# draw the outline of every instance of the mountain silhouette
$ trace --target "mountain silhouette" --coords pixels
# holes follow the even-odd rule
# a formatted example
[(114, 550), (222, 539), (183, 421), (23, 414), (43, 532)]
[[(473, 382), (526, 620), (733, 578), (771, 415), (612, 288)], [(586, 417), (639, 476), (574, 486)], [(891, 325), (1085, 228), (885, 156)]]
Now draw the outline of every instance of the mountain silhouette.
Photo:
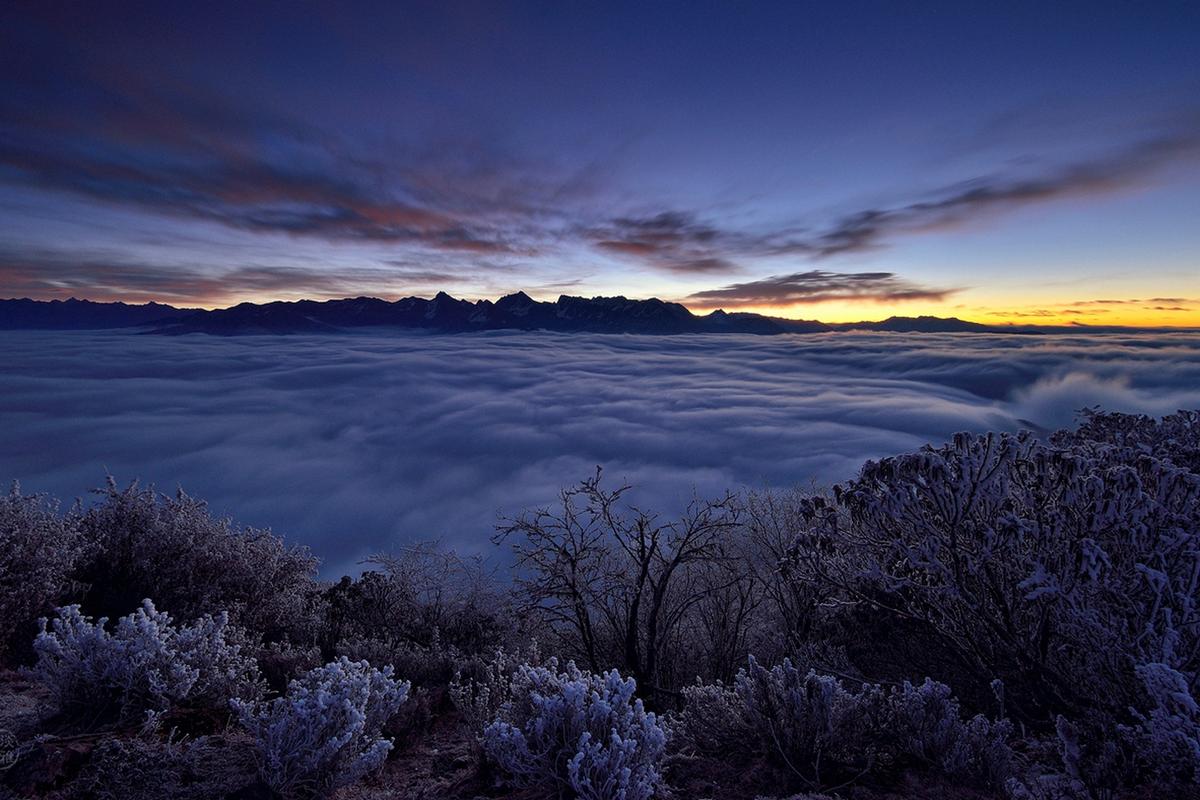
[(73, 298), (66, 300), (39, 301), (27, 299), (0, 300), (0, 329), (94, 329), (117, 328), (160, 323), (197, 313), (199, 309), (179, 308), (153, 302), (134, 306), (121, 302), (95, 302)]
[(462, 300), (441, 291), (431, 299), (408, 297), (394, 301), (365, 297), (320, 301), (309, 300), (244, 303), (216, 310), (180, 308), (157, 303), (134, 305), (119, 302), (103, 303), (77, 299), (45, 301), (26, 299), (0, 300), (0, 329), (89, 329), (134, 328), (144, 332), (171, 335), (198, 333), (220, 335), (328, 333), (373, 327), (415, 329), (452, 333), (493, 330), (542, 330), (570, 332), (661, 334), (718, 333), (780, 334), (860, 330), (908, 332), (966, 332), (1013, 331), (1011, 327), (988, 326), (955, 318), (923, 317), (894, 317), (881, 321), (849, 323), (825, 323), (719, 310), (703, 315), (694, 314), (683, 305), (658, 299), (633, 300), (622, 296), (589, 298), (563, 295), (553, 302), (539, 301), (520, 291), (495, 300)]

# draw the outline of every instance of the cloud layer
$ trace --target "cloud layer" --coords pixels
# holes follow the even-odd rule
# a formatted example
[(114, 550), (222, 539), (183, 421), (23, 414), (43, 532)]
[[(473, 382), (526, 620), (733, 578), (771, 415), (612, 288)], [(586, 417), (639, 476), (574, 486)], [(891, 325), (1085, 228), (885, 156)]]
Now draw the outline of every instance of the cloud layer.
[(552, 502), (558, 488), (588, 474), (597, 464), (638, 486), (642, 503), (668, 510), (685, 502), (694, 488), (704, 494), (742, 486), (824, 485), (853, 475), (863, 460), (943, 440), (955, 431), (1063, 425), (1085, 404), (1160, 414), (1200, 403), (1200, 335), (984, 336), (866, 334), (656, 337), (500, 333), (494, 334), (246, 338), (186, 337), (172, 339), (113, 333), (6, 332), (0, 354), (0, 478), (68, 498), (101, 483), (107, 470), (123, 482), (137, 477), (171, 491), (177, 484), (245, 523), (268, 526), (317, 550), (331, 573), (351, 569), (362, 556), (411, 540), (441, 537), (461, 547), (486, 549), (496, 516)]

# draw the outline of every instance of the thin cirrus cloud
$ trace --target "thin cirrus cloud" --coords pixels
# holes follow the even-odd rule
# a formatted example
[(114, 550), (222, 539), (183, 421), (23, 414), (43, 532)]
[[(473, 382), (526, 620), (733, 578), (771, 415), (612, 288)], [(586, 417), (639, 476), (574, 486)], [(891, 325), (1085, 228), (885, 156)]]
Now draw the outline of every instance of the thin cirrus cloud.
[(270, 337), (163, 337), (111, 332), (78, 333), (9, 331), (0, 352), (0, 415), (8, 424), (0, 443), (0, 483), (19, 478), (25, 491), (48, 491), (68, 500), (101, 483), (109, 472), (122, 482), (138, 478), (169, 492), (180, 486), (244, 523), (267, 527), (318, 551), (330, 576), (353, 570), (364, 555), (436, 537), (458, 548), (498, 554), (488, 542), (498, 517), (553, 503), (560, 488), (603, 465), (613, 481), (628, 480), (639, 490), (638, 501), (672, 514), (697, 493), (710, 496), (728, 489), (822, 485), (852, 477), (863, 461), (944, 441), (956, 432), (1068, 425), (1078, 409), (1095, 404), (1114, 410), (1158, 414), (1200, 405), (1200, 334), (957, 335), (848, 333), (764, 337), (733, 335), (666, 337), (504, 332), (447, 336), (421, 334)]
[(779, 307), (839, 301), (864, 301), (886, 303), (913, 301), (940, 301), (961, 290), (956, 288), (940, 288), (925, 286), (905, 279), (891, 272), (838, 273), (822, 270), (812, 270), (753, 281), (733, 284), (720, 288), (695, 292), (682, 300), (687, 306), (699, 308), (736, 307)]
[[(323, 270), (280, 264), (249, 264), (232, 268), (208, 262), (157, 263), (104, 252), (70, 254), (37, 250), (17, 251), (0, 247), (0, 295), (49, 299), (84, 297), (95, 301), (162, 302), (177, 305), (226, 306), (247, 299), (259, 302), (274, 299), (335, 299), (369, 294), (386, 300), (414, 294), (432, 294), (448, 286), (471, 286), (479, 296), (498, 296), (513, 290), (518, 281), (516, 265), (478, 259), (460, 267), (451, 264), (441, 268), (428, 264), (426, 259), (380, 259), (376, 266)], [(580, 282), (571, 279), (547, 282), (522, 282), (528, 291), (561, 291), (575, 288)]]
[(678, 273), (706, 273), (734, 267), (737, 258), (796, 255), (817, 259), (877, 249), (900, 235), (918, 234), (965, 226), (998, 213), (1083, 196), (1111, 194), (1142, 186), (1168, 165), (1200, 161), (1200, 136), (1191, 125), (1165, 131), (1162, 134), (1101, 156), (1064, 165), (1050, 165), (1039, 172), (1004, 174), (960, 182), (929, 193), (929, 198), (887, 207), (866, 208), (844, 215), (831, 225), (805, 227), (801, 221), (772, 231), (753, 233), (731, 230), (700, 221), (694, 213), (672, 210), (646, 216), (615, 218), (607, 225), (586, 231), (596, 248), (641, 259)]
[(1112, 194), (1145, 185), (1157, 173), (1173, 163), (1200, 161), (1200, 136), (1191, 125), (1182, 130), (1173, 130), (1100, 157), (1061, 166), (1053, 166), (1037, 174), (1019, 174), (978, 179), (943, 188), (928, 199), (890, 207), (864, 209), (845, 216), (834, 225), (791, 240), (772, 244), (773, 252), (806, 254), (818, 258), (873, 249), (882, 245), (896, 235), (928, 232), (963, 226), (994, 214), (1028, 206), (1086, 196)]
[[(1191, 310), (1186, 307), (1196, 304), (1200, 301), (1183, 297), (1153, 297), (1146, 299), (1098, 299), (1074, 301), (1070, 305), (1077, 307), (1116, 306), (1131, 305), (1162, 310)], [(1088, 313), (1100, 313), (1103, 309), (1092, 308)]]
[(445, 143), (425, 149), (388, 147), (388, 158), (378, 158), (329, 132), (189, 87), (172, 86), (169, 91), (129, 76), (107, 81), (70, 73), (73, 90), (49, 108), (3, 108), (6, 135), (0, 138), (0, 178), (42, 190), (64, 191), (98, 201), (219, 224), (236, 230), (341, 241), (392, 244), (479, 255), (535, 251), (525, 219), (553, 217), (551, 202), (580, 189), (578, 177), (555, 174), (544, 165), (533, 166), (478, 142), (462, 142), (449, 153)]
[(353, 296), (368, 288), (383, 296), (402, 293), (405, 288), (464, 280), (466, 273), (415, 269), (386, 264), (378, 268), (325, 271), (283, 265), (251, 265), (218, 269), (209, 265), (157, 264), (100, 255), (73, 257), (45, 252), (16, 253), (0, 251), (0, 286), (10, 296), (60, 299), (83, 296), (95, 301), (160, 302), (182, 304), (223, 305), (238, 298), (255, 297), (301, 296), (319, 299)]
[(436, 249), (488, 253), (508, 252), (512, 248), (494, 229), (441, 211), (398, 200), (342, 177), (297, 169), (261, 156), (224, 158), (188, 149), (175, 150), (169, 162), (141, 161), (136, 153), (62, 143), (27, 143), (0, 145), (0, 162), (32, 185), (69, 191), (103, 201), (146, 207), (152, 210), (214, 222), (244, 231), (319, 237), (325, 239), (405, 243)]

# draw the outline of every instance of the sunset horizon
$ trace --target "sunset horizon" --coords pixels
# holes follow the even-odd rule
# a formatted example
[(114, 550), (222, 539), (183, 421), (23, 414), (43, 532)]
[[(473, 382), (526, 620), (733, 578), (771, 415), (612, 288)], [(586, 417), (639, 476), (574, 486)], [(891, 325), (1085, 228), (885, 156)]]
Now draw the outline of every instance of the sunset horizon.
[[(850, 303), (831, 300), (788, 306), (748, 303), (719, 304), (713, 301), (696, 302), (689, 298), (638, 297), (625, 294), (585, 295), (568, 291), (542, 292), (517, 288), (504, 294), (486, 296), (446, 294), (461, 300), (495, 302), (506, 296), (521, 293), (541, 303), (552, 303), (561, 297), (603, 298), (622, 297), (632, 300), (658, 300), (683, 306), (696, 316), (703, 316), (717, 311), (750, 313), (779, 319), (837, 324), (880, 321), (892, 317), (929, 317), (960, 320), (998, 327), (1182, 329), (1187, 330), (1200, 328), (1200, 316), (1176, 313), (1190, 309), (1191, 302), (1184, 298), (1148, 298), (1144, 300), (1106, 298), (1057, 304), (1057, 310), (1042, 307), (1031, 310), (996, 310), (956, 304), (927, 305), (918, 303), (890, 304), (885, 301)], [(213, 311), (227, 309), (246, 303), (258, 305), (307, 301), (320, 303), (361, 299), (376, 299), (391, 303), (408, 298), (431, 299), (442, 290), (420, 294), (341, 294), (308, 296), (248, 295), (217, 302), (159, 296), (121, 296), (98, 299), (65, 290), (40, 297), (25, 296), (0, 299), (47, 301), (79, 300), (100, 303), (121, 302), (132, 305), (156, 304)], [(1164, 308), (1168, 302), (1177, 305)]]

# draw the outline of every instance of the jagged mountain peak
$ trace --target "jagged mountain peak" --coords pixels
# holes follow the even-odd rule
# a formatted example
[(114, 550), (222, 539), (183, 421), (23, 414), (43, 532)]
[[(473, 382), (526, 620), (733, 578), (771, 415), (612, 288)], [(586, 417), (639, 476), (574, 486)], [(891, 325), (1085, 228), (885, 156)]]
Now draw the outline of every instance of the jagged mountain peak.
[(65, 329), (137, 327), (148, 332), (174, 334), (197, 332), (228, 335), (239, 334), (334, 332), (372, 327), (415, 328), (451, 333), (501, 329), (644, 334), (739, 333), (769, 334), (859, 330), (910, 332), (1013, 331), (1009, 328), (997, 328), (954, 318), (920, 317), (894, 317), (878, 322), (827, 324), (809, 320), (794, 320), (720, 309), (698, 316), (679, 303), (656, 298), (632, 299), (622, 295), (587, 297), (563, 294), (554, 301), (539, 301), (519, 290), (492, 301), (459, 299), (442, 290), (432, 298), (408, 297), (390, 301), (364, 296), (335, 300), (276, 301), (264, 303), (242, 302), (228, 308), (212, 310), (182, 309), (158, 303), (135, 305), (72, 299), (66, 301), (0, 300), (0, 329), (37, 328)]

